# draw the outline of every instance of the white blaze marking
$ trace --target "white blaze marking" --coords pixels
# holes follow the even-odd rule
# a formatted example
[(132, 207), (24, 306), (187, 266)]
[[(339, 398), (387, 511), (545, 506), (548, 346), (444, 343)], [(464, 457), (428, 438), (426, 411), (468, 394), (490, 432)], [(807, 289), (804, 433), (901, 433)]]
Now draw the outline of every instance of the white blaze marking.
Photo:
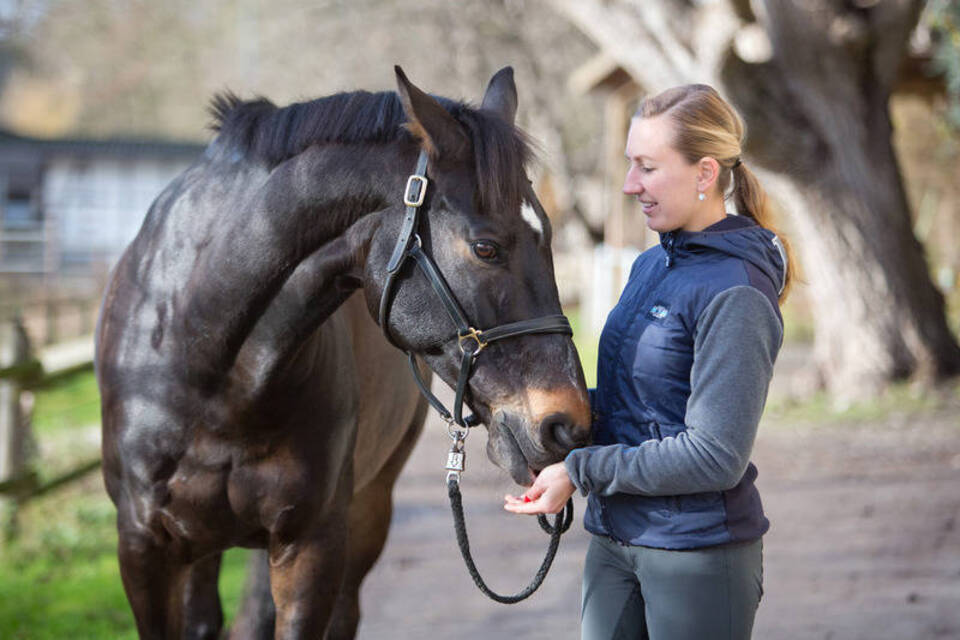
[(543, 227), (542, 222), (534, 209), (528, 202), (524, 201), (521, 210), (521, 215), (523, 219), (538, 235), (542, 236), (543, 232)]

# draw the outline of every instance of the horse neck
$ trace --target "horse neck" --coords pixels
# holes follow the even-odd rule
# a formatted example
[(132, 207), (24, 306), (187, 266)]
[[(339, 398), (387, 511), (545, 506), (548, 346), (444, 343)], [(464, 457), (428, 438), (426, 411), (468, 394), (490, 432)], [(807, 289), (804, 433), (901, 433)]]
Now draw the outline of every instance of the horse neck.
[(361, 146), (328, 145), (313, 147), (276, 167), (258, 190), (228, 214), (236, 221), (231, 230), (216, 232), (208, 249), (198, 256), (192, 273), (208, 275), (191, 291), (182, 318), (186, 336), (216, 336), (217, 339), (189, 340), (190, 370), (196, 373), (196, 384), (213, 391), (220, 387), (242, 354), (259, 356), (257, 380), (265, 380), (283, 358), (307, 332), (328, 317), (351, 292), (338, 276), (357, 265), (352, 256), (334, 251), (347, 232), (370, 212), (381, 209), (401, 194), (406, 176), (402, 168), (414, 165), (416, 149), (402, 150), (396, 145)]

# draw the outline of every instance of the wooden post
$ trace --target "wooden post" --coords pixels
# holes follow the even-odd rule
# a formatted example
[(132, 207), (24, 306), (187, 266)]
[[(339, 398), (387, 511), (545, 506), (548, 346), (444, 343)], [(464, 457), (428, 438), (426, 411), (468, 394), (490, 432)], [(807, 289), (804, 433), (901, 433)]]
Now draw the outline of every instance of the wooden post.
[[(21, 393), (23, 389), (23, 383), (18, 374), (12, 374), (8, 377), (0, 378), (0, 482), (13, 480), (25, 473), (27, 467), (26, 450), (28, 427), (25, 417), (21, 410)], [(0, 370), (27, 364), (30, 359), (30, 349), (26, 333), (19, 318), (0, 322)], [(16, 497), (0, 496), (0, 523), (7, 539), (16, 532)]]
[(46, 289), (44, 296), (44, 305), (45, 327), (44, 343), (48, 345), (54, 344), (58, 339), (58, 333), (59, 300)]
[(92, 301), (89, 297), (83, 297), (80, 301), (80, 313), (81, 317), (80, 322), (80, 334), (78, 335), (84, 336), (92, 333), (94, 329), (93, 316), (91, 311)]
[(619, 257), (624, 245), (624, 199), (621, 193), (621, 185), (618, 180), (624, 166), (624, 152), (625, 142), (623, 133), (624, 121), (628, 119), (625, 102), (615, 92), (608, 95), (605, 100), (604, 134), (605, 160), (605, 179), (604, 190), (610, 199), (604, 230), (605, 234), (604, 241), (614, 252), (616, 256), (612, 268), (613, 291), (615, 296), (619, 293), (622, 283), (622, 277)]
[(611, 299), (607, 301), (607, 309), (614, 306), (625, 283), (626, 275), (621, 264), (623, 251), (627, 244), (627, 215), (632, 207), (632, 200), (622, 193), (623, 180), (625, 176), (627, 164), (624, 156), (627, 132), (632, 113), (631, 108), (636, 96), (637, 88), (633, 82), (627, 81), (608, 92), (605, 98), (604, 115), (604, 195), (609, 198), (604, 227), (604, 242), (611, 250), (614, 256), (611, 268)]

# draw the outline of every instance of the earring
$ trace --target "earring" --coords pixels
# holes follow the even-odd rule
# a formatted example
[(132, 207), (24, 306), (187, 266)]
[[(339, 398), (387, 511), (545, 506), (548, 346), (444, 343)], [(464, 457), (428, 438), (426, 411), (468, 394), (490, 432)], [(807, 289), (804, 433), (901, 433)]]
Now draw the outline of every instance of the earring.
[(704, 193), (703, 192), (699, 192), (698, 195), (698, 200), (700, 201), (704, 201), (706, 197)]

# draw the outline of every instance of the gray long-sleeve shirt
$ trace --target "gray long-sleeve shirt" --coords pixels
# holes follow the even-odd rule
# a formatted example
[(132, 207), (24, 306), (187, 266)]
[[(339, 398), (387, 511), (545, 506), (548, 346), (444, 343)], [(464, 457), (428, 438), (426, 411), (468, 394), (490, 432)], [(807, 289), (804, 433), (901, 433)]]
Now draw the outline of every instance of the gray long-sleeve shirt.
[(565, 460), (565, 466), (575, 486), (585, 495), (592, 492), (602, 495), (621, 493), (652, 495), (676, 495), (731, 489), (742, 478), (747, 466), (766, 398), (776, 356), (782, 342), (782, 326), (770, 300), (754, 287), (737, 285), (716, 295), (698, 319), (694, 332), (694, 358), (691, 373), (691, 393), (686, 406), (686, 430), (673, 437), (648, 440), (637, 446), (615, 445), (585, 447), (570, 452)]

